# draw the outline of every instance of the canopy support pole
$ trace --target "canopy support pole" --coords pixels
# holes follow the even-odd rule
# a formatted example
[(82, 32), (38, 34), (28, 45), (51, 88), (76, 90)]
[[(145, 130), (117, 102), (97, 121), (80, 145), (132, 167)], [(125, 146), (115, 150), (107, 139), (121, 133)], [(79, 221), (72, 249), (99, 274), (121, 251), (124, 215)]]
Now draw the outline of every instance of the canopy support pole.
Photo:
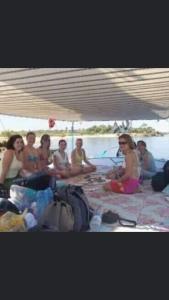
[(6, 131), (5, 127), (1, 119), (0, 118), (0, 122), (4, 131)]
[(72, 152), (74, 148), (74, 124), (75, 122), (73, 120), (72, 125)]

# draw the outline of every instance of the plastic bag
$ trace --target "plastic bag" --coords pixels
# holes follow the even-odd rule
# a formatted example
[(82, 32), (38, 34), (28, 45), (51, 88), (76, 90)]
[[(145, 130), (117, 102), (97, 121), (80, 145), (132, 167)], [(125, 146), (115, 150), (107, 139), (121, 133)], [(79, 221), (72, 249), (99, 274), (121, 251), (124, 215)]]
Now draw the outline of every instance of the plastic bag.
[(31, 189), (16, 185), (12, 185), (10, 189), (10, 198), (11, 202), (15, 204), (19, 210), (24, 211), (24, 209), (29, 208), (30, 208), (31, 204), (35, 201), (36, 197), (37, 191)]
[(0, 218), (0, 232), (25, 232), (27, 231), (26, 226), (24, 220), (25, 213), (21, 215), (17, 215), (17, 214), (11, 212), (7, 212), (2, 216)]
[(52, 202), (54, 197), (51, 188), (49, 188), (47, 189), (42, 191), (38, 191), (36, 195), (36, 210), (35, 215), (36, 219), (39, 219), (42, 215), (48, 205)]
[(37, 226), (37, 222), (33, 214), (31, 213), (27, 213), (24, 218), (26, 225), (26, 226), (28, 230)]

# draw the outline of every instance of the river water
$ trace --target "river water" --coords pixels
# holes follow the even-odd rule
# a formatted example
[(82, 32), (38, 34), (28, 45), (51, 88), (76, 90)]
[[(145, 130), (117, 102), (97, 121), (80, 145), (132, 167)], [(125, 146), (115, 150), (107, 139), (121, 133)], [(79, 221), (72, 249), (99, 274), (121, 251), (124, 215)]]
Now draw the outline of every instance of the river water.
[[(113, 137), (106, 137), (102, 136), (104, 137), (83, 137), (84, 147), (86, 151), (88, 157), (111, 157), (115, 157), (118, 149), (118, 139)], [(143, 140), (147, 143), (147, 147), (149, 151), (153, 154), (156, 159), (164, 159), (168, 160), (169, 158), (169, 135), (166, 135), (162, 137), (141, 137), (133, 139), (137, 142), (139, 139)], [(67, 137), (69, 138), (65, 138), (68, 144), (67, 151), (70, 154), (72, 150), (72, 144), (73, 144), (74, 144), (76, 138), (74, 137), (73, 143), (72, 143), (72, 137)], [(60, 138), (56, 137), (52, 137), (51, 148), (54, 149), (58, 148), (58, 142)]]

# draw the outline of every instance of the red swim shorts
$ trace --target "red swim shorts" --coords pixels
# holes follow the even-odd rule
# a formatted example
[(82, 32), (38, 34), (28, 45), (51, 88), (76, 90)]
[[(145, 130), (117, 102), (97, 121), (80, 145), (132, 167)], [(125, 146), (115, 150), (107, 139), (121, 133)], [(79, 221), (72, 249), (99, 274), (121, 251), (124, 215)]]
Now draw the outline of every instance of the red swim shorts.
[(129, 179), (124, 182), (122, 182), (122, 183), (115, 180), (112, 180), (111, 183), (112, 191), (116, 193), (131, 194), (135, 193), (137, 190), (139, 186), (139, 180), (135, 179)]

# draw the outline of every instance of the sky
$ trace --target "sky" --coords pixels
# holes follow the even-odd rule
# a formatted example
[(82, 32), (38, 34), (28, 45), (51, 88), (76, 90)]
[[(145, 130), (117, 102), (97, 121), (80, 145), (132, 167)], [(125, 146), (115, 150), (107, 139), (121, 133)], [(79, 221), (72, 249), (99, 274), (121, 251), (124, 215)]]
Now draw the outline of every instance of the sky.
[[(12, 117), (1, 115), (0, 116), (0, 131), (8, 130), (12, 130), (16, 131), (23, 130), (27, 131), (32, 130), (30, 131), (37, 130), (47, 130), (49, 129), (48, 124), (48, 120), (34, 119), (28, 118)], [(133, 127), (138, 127), (145, 123), (148, 125), (161, 132), (169, 132), (169, 120), (151, 121), (141, 120), (143, 121), (133, 121), (132, 124)], [(75, 129), (82, 128), (86, 128), (90, 127), (94, 125), (102, 125), (100, 124), (109, 125), (113, 125), (115, 121), (107, 122), (103, 121), (105, 122), (76, 122), (75, 125)], [(56, 124), (54, 129), (63, 130), (61, 129), (71, 128), (71, 124), (70, 122), (66, 122), (56, 121)], [(116, 122), (120, 124), (122, 123), (120, 122)]]

